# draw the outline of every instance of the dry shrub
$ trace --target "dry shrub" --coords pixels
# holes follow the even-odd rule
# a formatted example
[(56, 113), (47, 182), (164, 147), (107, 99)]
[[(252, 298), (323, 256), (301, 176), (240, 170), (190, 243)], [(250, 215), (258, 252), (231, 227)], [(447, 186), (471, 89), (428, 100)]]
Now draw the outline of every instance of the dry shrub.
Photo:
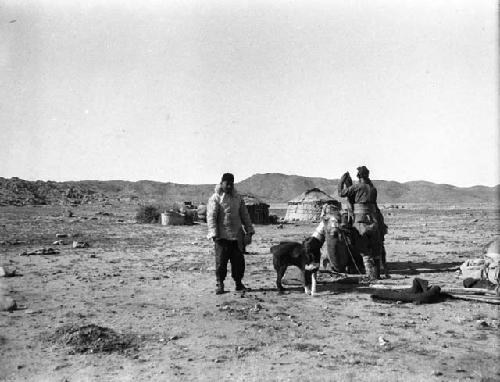
[(156, 223), (159, 221), (160, 215), (159, 209), (156, 206), (152, 205), (141, 205), (138, 209), (136, 215), (136, 221), (140, 223)]

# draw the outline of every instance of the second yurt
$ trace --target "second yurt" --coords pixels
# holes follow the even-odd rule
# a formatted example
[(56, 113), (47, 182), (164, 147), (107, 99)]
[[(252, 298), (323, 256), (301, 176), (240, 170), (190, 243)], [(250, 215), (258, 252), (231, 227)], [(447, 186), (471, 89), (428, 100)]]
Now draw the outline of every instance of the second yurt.
[(244, 201), (253, 224), (269, 224), (269, 205), (252, 195), (246, 194), (242, 194)]

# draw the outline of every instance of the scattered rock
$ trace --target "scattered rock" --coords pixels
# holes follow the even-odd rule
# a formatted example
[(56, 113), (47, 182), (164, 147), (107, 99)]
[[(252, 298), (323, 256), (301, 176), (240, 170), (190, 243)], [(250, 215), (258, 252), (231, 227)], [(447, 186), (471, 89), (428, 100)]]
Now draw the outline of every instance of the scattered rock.
[(385, 339), (381, 336), (379, 336), (378, 340), (379, 346), (383, 348), (385, 350), (391, 350), (392, 348), (392, 347), (389, 341)]
[(56, 371), (62, 369), (66, 367), (71, 366), (70, 364), (63, 364), (61, 365), (57, 365), (54, 367), (54, 371)]
[(55, 241), (51, 244), (54, 245), (66, 245), (66, 243), (62, 240), (58, 240), (56, 241)]
[(14, 267), (4, 266), (0, 266), (0, 277), (12, 277), (16, 276), (16, 272), (18, 270)]
[(107, 216), (112, 216), (113, 214), (109, 212), (97, 212), (96, 215)]
[(88, 248), (91, 246), (86, 242), (73, 241), (72, 247), (75, 248)]
[(483, 329), (488, 328), (491, 326), (484, 320), (477, 320), (476, 323), (476, 327), (479, 329)]
[(55, 250), (52, 248), (42, 248), (37, 250), (31, 251), (25, 251), (19, 254), (21, 256), (41, 255), (48, 255), (59, 254), (59, 251)]
[(433, 377), (434, 376), (442, 376), (443, 374), (442, 372), (435, 370), (432, 372)]
[(26, 241), (21, 241), (16, 239), (14, 240), (8, 240), (0, 242), (0, 245), (23, 245), (27, 243)]
[(406, 236), (398, 236), (394, 238), (394, 240), (401, 241), (409, 241), (410, 239), (410, 237)]
[(68, 236), (68, 234), (56, 234), (56, 236), (55, 234), (56, 238), (67, 238)]
[(0, 311), (6, 311), (10, 312), (14, 311), (17, 307), (16, 301), (10, 297), (8, 296), (0, 296)]

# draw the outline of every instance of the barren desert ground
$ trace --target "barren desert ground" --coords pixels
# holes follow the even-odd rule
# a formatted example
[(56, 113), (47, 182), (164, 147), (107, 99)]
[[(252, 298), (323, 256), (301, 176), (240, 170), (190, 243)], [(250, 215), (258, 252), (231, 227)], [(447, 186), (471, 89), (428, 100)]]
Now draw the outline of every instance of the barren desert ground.
[[(243, 294), (235, 292), (231, 278), (226, 281), (227, 294), (215, 296), (214, 258), (204, 223), (187, 226), (166, 226), (134, 223), (135, 206), (71, 207), (74, 217), (67, 217), (66, 207), (0, 207), (0, 265), (16, 266), (20, 276), (0, 279), (3, 290), (17, 301), (19, 309), (0, 313), (0, 380), (13, 381), (399, 381), (499, 381), (500, 377), (498, 305), (455, 299), (433, 304), (383, 303), (372, 301), (369, 288), (355, 283), (343, 283), (326, 273), (321, 273), (317, 297), (306, 296), (299, 286), (289, 286), (285, 295), (277, 295), (270, 246), (282, 240), (302, 240), (313, 231), (315, 224), (285, 224), (281, 230), (274, 225), (257, 226), (254, 241), (247, 249), (245, 284), (253, 289)], [(392, 277), (380, 283), (403, 287), (410, 285), (415, 276), (444, 287), (462, 287), (454, 272), (464, 260), (482, 256), (485, 246), (498, 234), (499, 214), (496, 208), (456, 207), (452, 209), (387, 209), (383, 211), (389, 228), (386, 245)], [(70, 340), (70, 325), (77, 329), (91, 325), (116, 332), (115, 345), (98, 352), (99, 337), (94, 347), (78, 348)], [(55, 248), (59, 254), (19, 256), (21, 252), (43, 248)], [(91, 247), (73, 249), (71, 245), (51, 245), (55, 240), (88, 242)], [(67, 234), (68, 238), (56, 239), (56, 234)]]

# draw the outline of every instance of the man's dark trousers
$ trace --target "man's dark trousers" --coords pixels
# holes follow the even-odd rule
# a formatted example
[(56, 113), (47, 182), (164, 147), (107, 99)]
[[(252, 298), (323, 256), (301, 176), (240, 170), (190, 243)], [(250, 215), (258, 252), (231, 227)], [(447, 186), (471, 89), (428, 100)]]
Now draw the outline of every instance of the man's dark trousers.
[(215, 241), (216, 279), (218, 284), (222, 283), (225, 279), (227, 274), (227, 264), (229, 260), (231, 263), (231, 275), (237, 284), (241, 281), (244, 275), (245, 267), (245, 261), (243, 253), (239, 249), (237, 241), (219, 239)]

